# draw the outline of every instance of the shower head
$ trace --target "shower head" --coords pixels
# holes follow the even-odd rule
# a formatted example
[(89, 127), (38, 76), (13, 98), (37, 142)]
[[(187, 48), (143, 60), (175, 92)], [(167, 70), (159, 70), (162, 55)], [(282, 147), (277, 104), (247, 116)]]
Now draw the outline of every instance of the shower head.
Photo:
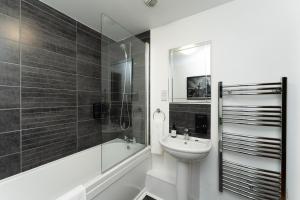
[(126, 46), (123, 42), (121, 45), (120, 43), (120, 48), (124, 51), (125, 57), (126, 61), (128, 56), (127, 55)]
[(121, 45), (120, 43), (120, 48), (125, 51), (126, 51), (126, 46), (123, 42)]
[(158, 0), (144, 0), (144, 2), (148, 7), (153, 8), (158, 2)]

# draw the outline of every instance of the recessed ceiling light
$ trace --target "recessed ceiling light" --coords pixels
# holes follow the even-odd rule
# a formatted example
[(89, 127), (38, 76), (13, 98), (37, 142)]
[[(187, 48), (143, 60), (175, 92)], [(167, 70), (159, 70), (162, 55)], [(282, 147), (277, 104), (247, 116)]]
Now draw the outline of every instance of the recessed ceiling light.
[(144, 1), (147, 6), (151, 8), (155, 6), (158, 2), (158, 0), (144, 0)]

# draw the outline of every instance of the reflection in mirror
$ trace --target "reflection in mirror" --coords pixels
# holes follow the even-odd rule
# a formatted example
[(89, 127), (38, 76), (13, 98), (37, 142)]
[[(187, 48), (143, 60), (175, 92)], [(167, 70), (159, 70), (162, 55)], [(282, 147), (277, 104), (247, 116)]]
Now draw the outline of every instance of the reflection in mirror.
[(190, 136), (209, 139), (210, 137), (210, 127), (211, 107), (210, 103), (211, 93), (211, 42), (204, 42), (204, 43), (194, 44), (170, 50), (170, 73), (171, 71), (169, 94), (170, 98), (169, 113), (169, 128), (174, 134), (174, 130), (176, 130), (176, 134), (183, 134), (186, 129)]
[(209, 103), (211, 95), (211, 73), (210, 69), (211, 61), (211, 45), (209, 41), (204, 43), (194, 44), (170, 50), (171, 77), (170, 78), (170, 92), (171, 102), (194, 102), (194, 103), (198, 102)]

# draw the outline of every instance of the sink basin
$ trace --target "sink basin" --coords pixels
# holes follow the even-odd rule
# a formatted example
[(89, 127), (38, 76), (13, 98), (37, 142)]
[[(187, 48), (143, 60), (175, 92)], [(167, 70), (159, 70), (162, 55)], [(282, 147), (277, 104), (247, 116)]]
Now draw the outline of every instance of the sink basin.
[(176, 158), (182, 161), (189, 161), (200, 160), (208, 155), (209, 151), (211, 150), (212, 146), (211, 140), (207, 139), (203, 139), (192, 137), (189, 138), (189, 140), (184, 140), (184, 136), (180, 135), (179, 135), (175, 138), (173, 138), (169, 136), (165, 137), (160, 140), (160, 143), (167, 152)]

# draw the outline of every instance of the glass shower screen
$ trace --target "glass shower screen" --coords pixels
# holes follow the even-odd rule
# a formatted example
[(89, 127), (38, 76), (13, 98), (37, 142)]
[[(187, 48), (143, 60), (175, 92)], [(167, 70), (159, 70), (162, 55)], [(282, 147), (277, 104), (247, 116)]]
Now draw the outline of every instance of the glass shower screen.
[(147, 87), (146, 50), (146, 44), (137, 38), (109, 17), (102, 14), (101, 21), (101, 30), (102, 34), (101, 47), (101, 63), (102, 69), (101, 73), (102, 81), (101, 87), (102, 97), (102, 147), (102, 171), (105, 171), (146, 147), (147, 133), (147, 112), (148, 108), (147, 93)]

